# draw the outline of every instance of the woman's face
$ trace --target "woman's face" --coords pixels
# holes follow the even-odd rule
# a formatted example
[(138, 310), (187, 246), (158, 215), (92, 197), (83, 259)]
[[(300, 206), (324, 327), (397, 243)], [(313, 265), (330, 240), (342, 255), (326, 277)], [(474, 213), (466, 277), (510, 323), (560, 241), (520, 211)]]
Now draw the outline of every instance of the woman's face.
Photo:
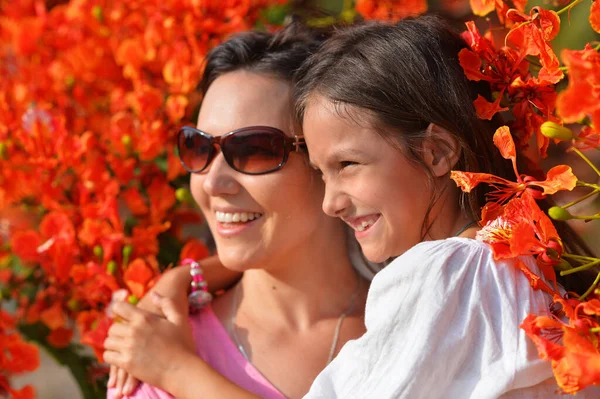
[[(421, 241), (422, 227), (431, 199), (431, 192), (426, 171), (410, 162), (400, 151), (373, 130), (368, 114), (354, 114), (355, 118), (343, 118), (339, 116), (333, 103), (318, 96), (309, 101), (304, 118), (303, 127), (312, 165), (321, 171), (326, 187), (323, 209), (327, 215), (338, 217), (352, 227), (366, 257), (373, 262), (382, 262), (393, 256), (398, 256)], [(363, 120), (360, 124), (354, 123), (352, 119)]]
[[(324, 193), (324, 185), (308, 165), (305, 152), (291, 152), (283, 169), (263, 175), (246, 175), (231, 169), (220, 151), (207, 169), (191, 175), (191, 188), (193, 196), (203, 211), (215, 239), (219, 256), (225, 266), (237, 270), (266, 267), (281, 264), (296, 251), (306, 250), (304, 246), (324, 223), (338, 223), (322, 213), (320, 207)], [(300, 133), (292, 121), (291, 106), (291, 87), (289, 83), (280, 79), (246, 71), (234, 71), (220, 76), (210, 86), (203, 101), (198, 120), (198, 129), (215, 136), (220, 136), (233, 130), (250, 126), (268, 126), (276, 128), (291, 136)]]

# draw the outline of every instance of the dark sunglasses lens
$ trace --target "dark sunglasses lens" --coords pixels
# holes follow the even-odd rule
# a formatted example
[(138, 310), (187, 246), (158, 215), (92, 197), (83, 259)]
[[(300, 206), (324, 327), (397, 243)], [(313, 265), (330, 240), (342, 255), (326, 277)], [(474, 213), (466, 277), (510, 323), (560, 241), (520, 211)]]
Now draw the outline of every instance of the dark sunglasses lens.
[(274, 132), (264, 131), (242, 131), (234, 134), (228, 137), (226, 141), (221, 143), (223, 152), (225, 156), (230, 163), (236, 170), (247, 173), (256, 174), (264, 173), (276, 170), (280, 167), (284, 160), (285, 156), (285, 140), (284, 136)]
[(211, 144), (209, 139), (203, 136), (197, 131), (189, 129), (182, 129), (179, 134), (178, 141), (178, 146), (179, 156), (184, 166), (190, 171), (199, 171), (205, 168), (208, 162), (211, 150)]

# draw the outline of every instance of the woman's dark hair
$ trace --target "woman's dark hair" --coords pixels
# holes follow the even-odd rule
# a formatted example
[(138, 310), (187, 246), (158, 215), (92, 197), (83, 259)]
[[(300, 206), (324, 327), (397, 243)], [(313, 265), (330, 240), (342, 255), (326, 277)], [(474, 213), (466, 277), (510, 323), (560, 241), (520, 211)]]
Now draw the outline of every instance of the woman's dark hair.
[(211, 50), (206, 57), (203, 77), (199, 85), (200, 92), (204, 95), (215, 79), (226, 73), (238, 70), (246, 70), (275, 76), (291, 82), (296, 71), (307, 58), (318, 49), (327, 36), (325, 31), (311, 29), (300, 23), (295, 23), (290, 24), (276, 33), (271, 33), (259, 31), (251, 31), (238, 34)]
[[(370, 23), (351, 27), (341, 30), (326, 42), (317, 53), (310, 58), (297, 73), (294, 97), (298, 120), (302, 122), (307, 104), (317, 95), (332, 102), (341, 116), (355, 118), (367, 116), (375, 131), (396, 146), (414, 163), (425, 167), (420, 150), (422, 142), (427, 136), (429, 124), (433, 123), (452, 133), (460, 145), (461, 155), (454, 169), (463, 171), (489, 173), (511, 180), (515, 178), (510, 162), (502, 158), (493, 143), (493, 133), (501, 120), (485, 121), (478, 118), (473, 103), (479, 94), (491, 101), (489, 86), (484, 82), (474, 82), (467, 79), (458, 60), (458, 52), (467, 46), (461, 35), (439, 17), (427, 16), (414, 19), (403, 20), (396, 24)], [(486, 202), (486, 195), (493, 189), (483, 183), (467, 194), (461, 194), (460, 207), (474, 220), (480, 220), (482, 207)], [(587, 246), (566, 223), (555, 223), (567, 252), (590, 254)], [(575, 274), (559, 279), (566, 289), (581, 293), (590, 285)], [(442, 195), (439, 191), (434, 192), (429, 211)], [(428, 211), (423, 225), (424, 237), (430, 227)], [(426, 168), (429, 174), (431, 187), (437, 187), (434, 175)], [(547, 209), (548, 204), (541, 203), (542, 208)], [(521, 170), (527, 172), (524, 165)]]

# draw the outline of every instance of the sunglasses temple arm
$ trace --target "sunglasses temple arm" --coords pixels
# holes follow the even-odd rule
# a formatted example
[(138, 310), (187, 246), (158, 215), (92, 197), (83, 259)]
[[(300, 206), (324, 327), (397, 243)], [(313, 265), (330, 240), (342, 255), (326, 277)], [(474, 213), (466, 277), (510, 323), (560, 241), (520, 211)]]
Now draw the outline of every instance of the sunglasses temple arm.
[(303, 135), (295, 135), (294, 138), (294, 140), (292, 144), (293, 147), (295, 152), (299, 152), (301, 147), (306, 146), (306, 143)]

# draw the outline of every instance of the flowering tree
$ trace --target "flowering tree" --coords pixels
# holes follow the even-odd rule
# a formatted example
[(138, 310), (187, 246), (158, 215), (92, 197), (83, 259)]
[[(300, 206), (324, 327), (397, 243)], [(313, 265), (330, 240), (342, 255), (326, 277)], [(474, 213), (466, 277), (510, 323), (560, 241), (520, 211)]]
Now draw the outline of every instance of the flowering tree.
[[(86, 398), (102, 397), (102, 388), (95, 381), (106, 373), (102, 365), (102, 344), (110, 323), (104, 311), (116, 289), (126, 288), (133, 303), (143, 296), (165, 269), (184, 258), (201, 258), (209, 253), (202, 241), (185, 235), (183, 225), (202, 221), (186, 188), (187, 180), (174, 151), (174, 131), (193, 120), (200, 100), (197, 89), (205, 53), (232, 33), (256, 27), (271, 29), (291, 10), (284, 0), (19, 0), (0, 0), (0, 295), (12, 312), (0, 312), (0, 389), (15, 398), (31, 398), (35, 394), (30, 386), (17, 391), (9, 386), (10, 376), (38, 368), (37, 347), (25, 341), (37, 342), (70, 368)], [(595, 267), (600, 259), (568, 254), (547, 215), (537, 206), (536, 199), (581, 186), (589, 190), (582, 199), (549, 210), (554, 219), (598, 219), (600, 214), (573, 217), (568, 208), (600, 192), (600, 185), (579, 180), (568, 165), (555, 166), (544, 176), (522, 176), (516, 168), (517, 148), (533, 148), (540, 155), (529, 162), (545, 158), (552, 141), (568, 141), (572, 152), (579, 154), (600, 177), (600, 172), (583, 153), (599, 149), (600, 99), (600, 47), (591, 42), (585, 49), (565, 50), (558, 59), (550, 44), (573, 6), (591, 6), (590, 24), (600, 33), (600, 5), (589, 0), (559, 0), (563, 7), (559, 12), (540, 7), (527, 8), (527, 1), (470, 0), (470, 7), (477, 17), (488, 17), (495, 11), (497, 24), (482, 34), (473, 21), (467, 24), (464, 36), (469, 46), (458, 55), (468, 79), (488, 82), (495, 96), (492, 102), (480, 97), (474, 103), (480, 118), (489, 119), (498, 113), (509, 114), (510, 125), (497, 130), (494, 139), (503, 156), (515, 165), (515, 182), (484, 175), (454, 172), (452, 178), (466, 191), (481, 183), (493, 184), (498, 190), (483, 211), (480, 238), (491, 244), (497, 259), (529, 254), (536, 255), (544, 280), (518, 261), (514, 262), (535, 288), (549, 292), (569, 319), (564, 322), (546, 315), (530, 315), (521, 326), (538, 346), (541, 357), (551, 361), (559, 387), (568, 394), (600, 382), (600, 292), (595, 283), (582, 296), (560, 296), (555, 285), (556, 273), (567, 274)], [(313, 18), (310, 23), (319, 25), (363, 19), (396, 20), (428, 11), (426, 0), (346, 1), (339, 17)], [(454, 9), (467, 0), (444, 0), (445, 7)], [(85, 354), (80, 343), (95, 351), (95, 357)]]
[[(250, 29), (258, 22), (270, 23), (263, 11), (283, 3), (277, 0), (229, 1), (191, 0), (76, 0), (70, 1), (0, 0), (0, 279), (3, 302), (12, 305), (21, 335), (42, 345), (70, 368), (86, 397), (103, 396), (94, 379), (102, 375), (102, 343), (110, 323), (104, 311), (115, 289), (128, 288), (131, 303), (142, 297), (165, 268), (186, 257), (201, 258), (209, 253), (201, 241), (183, 235), (183, 224), (200, 222), (199, 214), (192, 206), (183, 171), (174, 151), (173, 135), (179, 125), (191, 122), (200, 100), (196, 90), (202, 71), (202, 62), (207, 51), (232, 33)], [(19, 392), (10, 389), (8, 379), (11, 374), (35, 369), (39, 363), (35, 347), (20, 340), (13, 317), (3, 312), (0, 322), (0, 391), (8, 391), (15, 397), (33, 397), (31, 386)], [(72, 337), (76, 331), (80, 342), (95, 350), (96, 359), (83, 355)]]

